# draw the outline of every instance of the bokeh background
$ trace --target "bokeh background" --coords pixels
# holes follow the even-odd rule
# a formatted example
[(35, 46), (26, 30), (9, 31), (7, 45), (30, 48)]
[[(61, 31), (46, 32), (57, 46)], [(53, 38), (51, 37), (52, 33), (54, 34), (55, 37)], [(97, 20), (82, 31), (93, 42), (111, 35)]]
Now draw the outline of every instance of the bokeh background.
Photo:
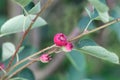
[[(91, 11), (93, 11), (93, 6), (86, 0), (53, 0), (53, 2), (51, 5), (41, 16), (47, 21), (48, 25), (47, 25), (43, 27), (32, 30), (28, 35), (23, 44), (26, 48), (25, 52), (27, 53), (32, 51), (36, 51), (44, 48), (52, 44), (53, 44), (53, 37), (55, 33), (61, 32), (66, 33), (64, 34), (72, 36), (76, 35), (83, 30), (83, 29), (88, 23), (90, 19), (86, 11), (85, 12), (85, 7), (86, 7)], [(34, 73), (36, 80), (83, 80), (83, 79), (80, 78), (82, 77), (86, 78), (84, 80), (120, 80), (120, 65), (113, 64), (109, 62), (87, 55), (81, 54), (83, 56), (80, 58), (76, 58), (81, 63), (80, 67), (79, 65), (80, 71), (77, 71), (73, 66), (66, 56), (62, 53), (55, 55), (53, 61), (48, 64), (44, 64), (39, 62), (34, 64), (29, 67)], [(120, 25), (118, 22), (117, 24), (111, 25), (109, 28), (103, 29), (93, 34), (86, 36), (86, 38), (90, 38), (94, 40), (100, 45), (115, 53), (120, 57)], [(23, 13), (22, 9), (16, 4), (11, 1), (13, 0), (0, 0), (0, 26), (7, 20), (22, 13)], [(109, 15), (113, 17), (114, 18), (119, 18), (120, 16), (120, 1), (118, 0), (99, 0), (102, 2), (106, 4), (109, 8)], [(11, 42), (15, 44), (17, 47), (18, 42), (21, 37), (22, 33), (16, 33), (18, 34), (13, 34), (0, 38), (0, 45), (2, 46), (3, 43), (7, 41), (7, 42)], [(90, 25), (90, 29), (94, 28), (103, 24), (101, 21), (95, 21)], [(47, 0), (41, 0), (41, 7), (44, 5)], [(37, 0), (34, 0), (34, 3), (37, 3)], [(28, 6), (32, 6), (32, 2), (31, 4)], [(74, 54), (78, 55), (77, 53)]]

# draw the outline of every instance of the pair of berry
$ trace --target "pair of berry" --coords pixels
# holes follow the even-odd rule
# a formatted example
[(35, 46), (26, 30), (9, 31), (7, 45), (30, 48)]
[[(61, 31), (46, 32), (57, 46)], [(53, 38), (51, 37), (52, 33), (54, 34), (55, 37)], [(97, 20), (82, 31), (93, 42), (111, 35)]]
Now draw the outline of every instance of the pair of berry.
[[(62, 50), (66, 52), (70, 52), (73, 48), (73, 44), (67, 40), (66, 34), (65, 36), (63, 33), (57, 33), (54, 37), (54, 44), (57, 44), (55, 45), (61, 47)], [(41, 62), (46, 63), (50, 61), (51, 60), (51, 56), (50, 58), (49, 54), (45, 53), (46, 54), (42, 54), (39, 59), (40, 59)]]
[(58, 46), (62, 47), (63, 51), (68, 52), (70, 52), (73, 48), (73, 44), (71, 42), (67, 41), (67, 37), (62, 33), (57, 33), (54, 37), (54, 44), (55, 42), (56, 46)]

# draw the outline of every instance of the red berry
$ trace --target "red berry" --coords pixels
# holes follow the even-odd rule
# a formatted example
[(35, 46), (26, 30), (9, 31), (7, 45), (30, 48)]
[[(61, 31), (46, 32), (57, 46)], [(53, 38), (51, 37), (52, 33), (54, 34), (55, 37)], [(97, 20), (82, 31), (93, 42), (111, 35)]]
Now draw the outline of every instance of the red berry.
[(73, 47), (73, 44), (71, 42), (67, 42), (67, 44), (63, 47), (63, 51), (68, 52), (72, 51)]
[(54, 37), (54, 43), (58, 46), (65, 46), (67, 43), (67, 37), (62, 33), (57, 33)]

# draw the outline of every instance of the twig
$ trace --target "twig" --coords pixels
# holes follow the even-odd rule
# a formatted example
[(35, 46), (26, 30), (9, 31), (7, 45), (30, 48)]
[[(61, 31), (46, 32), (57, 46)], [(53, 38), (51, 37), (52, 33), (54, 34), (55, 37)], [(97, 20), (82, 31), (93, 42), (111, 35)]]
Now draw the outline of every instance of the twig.
[(20, 64), (30, 59), (31, 58), (36, 56), (43, 52), (53, 48), (57, 46), (56, 45), (52, 45), (52, 46), (45, 48), (44, 49), (37, 52), (32, 55), (27, 57), (28, 58), (23, 59), (17, 63), (13, 66), (11, 67), (11, 71)]
[(101, 26), (99, 26), (99, 27), (89, 31), (85, 32), (84, 32), (81, 34), (71, 39), (69, 39), (70, 42), (78, 39), (84, 36), (97, 31), (102, 29), (108, 27), (108, 26), (120, 21), (120, 18), (116, 19)]
[[(46, 48), (36, 53), (33, 54), (35, 55), (32, 55), (22, 60), (11, 68), (12, 71), (15, 67), (24, 62), (37, 55), (45, 51), (54, 47), (56, 46), (54, 45), (51, 46)], [(9, 77), (4, 80), (7, 80), (9, 79), (18, 73), (25, 68), (32, 64), (33, 63), (37, 61), (35, 60), (32, 61), (20, 68), (14, 72), (9, 76), (7, 76)], [(53, 49), (50, 53), (57, 51), (55, 50), (57, 49)]]
[(47, 7), (48, 7), (52, 0), (48, 0), (46, 4), (45, 3), (45, 7), (44, 5), (40, 12), (38, 12), (36, 16), (31, 22), (31, 23), (28, 28), (23, 35), (21, 39), (15, 52), (14, 53), (14, 54), (10, 60), (10, 61), (6, 69), (7, 72), (9, 72), (10, 68), (15, 57), (21, 46), (23, 42), (23, 41), (30, 30), (37, 19), (44, 11), (44, 9), (45, 11)]
[(0, 65), (0, 68), (5, 75), (6, 73), (6, 72)]
[(21, 71), (28, 66), (37, 61), (34, 60), (28, 63), (24, 66), (20, 68), (9, 76), (10, 77), (8, 77), (4, 80), (8, 80)]

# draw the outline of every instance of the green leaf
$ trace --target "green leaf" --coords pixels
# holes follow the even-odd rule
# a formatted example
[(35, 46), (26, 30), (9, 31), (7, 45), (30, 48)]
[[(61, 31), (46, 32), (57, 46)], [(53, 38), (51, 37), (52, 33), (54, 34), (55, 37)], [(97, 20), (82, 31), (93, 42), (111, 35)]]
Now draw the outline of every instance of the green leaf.
[(24, 78), (18, 77), (10, 79), (11, 80), (29, 80)]
[(72, 65), (78, 70), (80, 71), (84, 70), (86, 65), (86, 61), (84, 55), (82, 54), (80, 54), (80, 52), (73, 50), (72, 51), (66, 54), (67, 58), (71, 61)]
[[(119, 64), (119, 57), (114, 53), (109, 51), (102, 47), (98, 45), (92, 45), (90, 44), (89, 46), (89, 43), (92, 43), (94, 42), (91, 42), (91, 39), (90, 41), (86, 40), (86, 41), (90, 42), (86, 45), (82, 46), (80, 46), (78, 50), (83, 53), (84, 53), (97, 57), (101, 59), (106, 60), (113, 63), (118, 64)], [(84, 44), (82, 42), (85, 40), (83, 40), (81, 41), (80, 41), (79, 45)], [(84, 42), (84, 43), (85, 43), (86, 42)]]
[(70, 66), (67, 72), (67, 80), (75, 80), (79, 79), (83, 80), (83, 79), (85, 76), (86, 71), (85, 70), (86, 66), (86, 62), (85, 57), (82, 53), (81, 55), (80, 52), (75, 50), (70, 51), (72, 52), (66, 54), (68, 58), (72, 64), (72, 66)]
[(78, 71), (72, 66), (70, 66), (67, 72), (67, 80), (75, 80), (79, 79), (82, 80), (80, 76), (81, 76), (79, 72), (80, 71)]
[[(101, 12), (105, 12), (109, 10), (109, 8), (103, 3), (99, 0), (88, 0), (93, 6), (94, 4), (94, 6), (97, 10)], [(103, 10), (103, 8), (104, 8), (104, 9)]]
[(29, 4), (32, 0), (12, 0), (21, 6), (25, 7), (25, 6)]
[(3, 43), (2, 48), (2, 61), (4, 61), (11, 57), (14, 53), (15, 52), (15, 48), (14, 44), (13, 44), (9, 42), (5, 42), (7, 43)]
[(108, 12), (103, 12), (105, 13), (99, 13), (100, 16), (98, 16), (95, 18), (93, 19), (96, 20), (102, 20), (104, 22), (108, 22), (108, 21), (113, 19), (113, 18), (109, 16)]
[[(9, 20), (5, 23), (2, 25), (1, 30), (1, 35), (0, 36), (3, 36), (14, 33), (25, 31), (29, 26), (32, 21), (32, 18), (33, 20), (36, 15), (30, 15), (26, 16), (22, 15), (18, 15), (20, 16), (17, 16)], [(47, 24), (45, 20), (40, 17), (38, 17), (34, 24), (33, 23), (32, 30), (34, 28), (43, 26)]]
[(102, 59), (105, 60), (109, 61), (113, 63), (119, 64), (119, 60), (118, 56), (114, 53), (109, 51), (102, 47), (98, 46), (85, 46), (81, 48), (80, 51), (94, 56)]
[(97, 45), (96, 42), (95, 42), (91, 39), (83, 39), (79, 41), (77, 46), (80, 48), (84, 47), (85, 46), (90, 46), (88, 45), (96, 46)]
[[(96, 16), (98, 17), (94, 18), (94, 20), (101, 20), (101, 17), (100, 16)], [(114, 18), (110, 16), (110, 18), (109, 16), (110, 20), (113, 20)], [(105, 18), (104, 16), (103, 18)]]
[(35, 78), (33, 73), (30, 69), (26, 68), (24, 69), (20, 72), (20, 73), (15, 76), (20, 77), (27, 79), (28, 80), (35, 80)]
[(27, 13), (31, 14), (35, 14), (37, 13), (41, 10), (40, 6), (40, 2), (39, 2)]
[[(96, 9), (99, 15), (100, 20), (104, 22), (104, 23), (110, 21), (110, 17), (108, 13), (109, 8), (104, 4), (100, 1), (98, 0), (89, 0), (89, 1), (93, 6), (94, 4), (95, 9)], [(103, 10), (103, 8), (104, 8), (104, 9)]]

